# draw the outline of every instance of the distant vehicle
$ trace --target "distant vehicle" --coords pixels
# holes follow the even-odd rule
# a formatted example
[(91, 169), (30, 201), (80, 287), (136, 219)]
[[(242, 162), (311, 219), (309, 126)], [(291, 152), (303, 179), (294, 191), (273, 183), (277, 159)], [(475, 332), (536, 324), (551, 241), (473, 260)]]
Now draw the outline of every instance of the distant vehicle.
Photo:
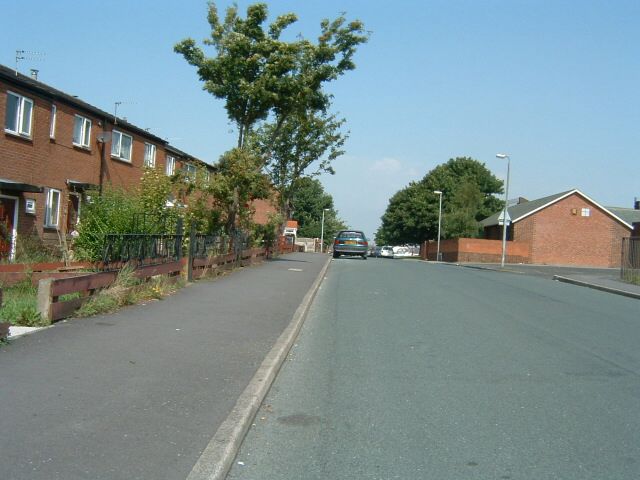
[(393, 247), (393, 258), (404, 258), (411, 257), (412, 253), (409, 247), (403, 246), (397, 246)]
[(393, 247), (389, 246), (384, 246), (381, 248), (380, 255), (378, 256), (385, 258), (393, 258), (394, 256)]
[(367, 258), (368, 246), (368, 242), (364, 233), (358, 230), (341, 230), (336, 236), (333, 246), (333, 258), (337, 258), (341, 255), (360, 256), (366, 260)]

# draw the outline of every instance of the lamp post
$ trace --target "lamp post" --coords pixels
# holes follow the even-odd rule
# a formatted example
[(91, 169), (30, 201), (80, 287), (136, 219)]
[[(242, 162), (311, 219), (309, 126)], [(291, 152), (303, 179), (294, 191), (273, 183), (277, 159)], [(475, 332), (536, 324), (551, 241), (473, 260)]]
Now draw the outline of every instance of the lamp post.
[(439, 207), (438, 228), (437, 248), (437, 252), (436, 261), (440, 261), (440, 247), (441, 227), (442, 205), (442, 194), (443, 192), (439, 190), (435, 190), (437, 191), (432, 192), (439, 195)]
[(328, 208), (324, 208), (322, 212), (321, 231), (321, 246), (320, 244), (321, 249), (320, 253), (324, 253), (324, 229), (325, 211), (331, 210)]
[(504, 268), (505, 263), (506, 249), (506, 239), (508, 224), (508, 194), (509, 190), (510, 168), (510, 157), (508, 154), (504, 154), (498, 153), (495, 157), (502, 159), (507, 159), (507, 173), (505, 195), (505, 204), (503, 212), (503, 230), (502, 247), (501, 268)]

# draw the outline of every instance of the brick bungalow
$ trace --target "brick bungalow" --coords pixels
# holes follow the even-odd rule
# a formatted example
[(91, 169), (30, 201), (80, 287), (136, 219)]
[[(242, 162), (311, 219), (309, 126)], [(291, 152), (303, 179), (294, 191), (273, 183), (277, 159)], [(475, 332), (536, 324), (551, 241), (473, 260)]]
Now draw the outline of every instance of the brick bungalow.
[[(622, 238), (631, 236), (634, 223), (640, 221), (640, 210), (632, 208), (604, 207), (577, 189), (568, 191), (531, 201), (520, 199), (519, 203), (507, 208), (512, 223), (507, 230), (508, 243), (527, 245), (526, 263), (541, 264), (590, 266), (599, 267), (620, 267)], [(486, 239), (497, 240), (502, 239), (502, 226), (498, 224), (499, 212), (481, 222)]]

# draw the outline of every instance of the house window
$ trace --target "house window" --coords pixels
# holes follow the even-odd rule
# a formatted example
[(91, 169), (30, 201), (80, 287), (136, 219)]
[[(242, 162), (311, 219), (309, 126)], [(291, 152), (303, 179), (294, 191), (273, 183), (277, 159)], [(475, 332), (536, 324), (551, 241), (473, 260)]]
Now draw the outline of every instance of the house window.
[(144, 161), (144, 165), (151, 168), (155, 167), (156, 153), (156, 146), (152, 144), (146, 143), (145, 144)]
[(172, 156), (167, 156), (166, 159), (166, 175), (170, 176), (174, 175), (175, 171), (175, 158)]
[(581, 213), (582, 217), (590, 217), (590, 209), (588, 208), (582, 208)]
[(125, 134), (115, 130), (112, 133), (112, 141), (111, 156), (119, 159), (124, 161), (131, 162), (131, 155), (133, 139), (131, 136)]
[(55, 139), (56, 120), (57, 114), (57, 107), (54, 103), (51, 108), (50, 132), (50, 137), (51, 139)]
[(185, 173), (185, 176), (188, 181), (195, 181), (196, 177), (197, 169), (195, 165), (186, 163), (183, 168), (183, 169)]
[(45, 227), (58, 228), (59, 222), (60, 199), (61, 191), (53, 189), (49, 189), (47, 192), (47, 196), (45, 210)]
[(82, 116), (76, 115), (75, 118), (73, 134), (73, 144), (80, 147), (89, 148), (90, 146), (90, 137), (92, 121)]
[(7, 92), (7, 100), (5, 120), (5, 131), (30, 138), (32, 129), (33, 100), (11, 92)]

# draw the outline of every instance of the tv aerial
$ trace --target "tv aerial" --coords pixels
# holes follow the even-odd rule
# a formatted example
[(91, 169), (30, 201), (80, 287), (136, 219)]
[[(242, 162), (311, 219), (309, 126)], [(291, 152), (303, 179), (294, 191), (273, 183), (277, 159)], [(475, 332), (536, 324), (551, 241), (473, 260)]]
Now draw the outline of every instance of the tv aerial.
[[(38, 61), (42, 60), (45, 55), (44, 53), (24, 50), (20, 49), (17, 49), (15, 59), (15, 73), (18, 77), (19, 60), (29, 60)], [(37, 70), (34, 71), (37, 78)]]

